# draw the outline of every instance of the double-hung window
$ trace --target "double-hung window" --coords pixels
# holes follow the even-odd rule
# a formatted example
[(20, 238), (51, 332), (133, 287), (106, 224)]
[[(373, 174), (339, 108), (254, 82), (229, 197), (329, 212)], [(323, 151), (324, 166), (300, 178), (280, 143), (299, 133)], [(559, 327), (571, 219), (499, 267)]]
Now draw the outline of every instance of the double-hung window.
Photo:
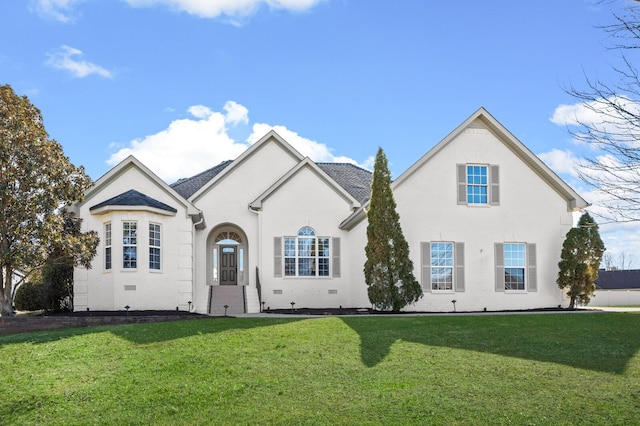
[(422, 271), (421, 280), (423, 290), (434, 292), (465, 292), (465, 264), (464, 260), (465, 246), (463, 242), (439, 242), (421, 242), (421, 265)]
[(536, 243), (528, 243), (505, 242), (505, 243), (495, 243), (496, 281), (496, 285), (495, 290), (501, 292), (533, 292), (537, 291)]
[(149, 223), (149, 270), (161, 270), (161, 227), (159, 224)]
[(487, 204), (488, 200), (488, 174), (486, 165), (467, 165), (467, 204)]
[(430, 273), (431, 289), (435, 291), (442, 290), (449, 291), (453, 290), (454, 261), (453, 250), (453, 242), (435, 242), (430, 244), (430, 260), (431, 268)]
[(525, 244), (519, 243), (504, 243), (504, 268), (505, 290), (525, 290), (525, 269), (526, 265), (525, 258)]
[(112, 227), (111, 223), (105, 223), (104, 228), (104, 232), (105, 250), (104, 254), (105, 258), (105, 262), (104, 266), (106, 270), (112, 269)]
[(472, 206), (478, 206), (491, 205), (495, 206), (500, 204), (499, 177), (499, 165), (473, 164), (458, 164), (457, 169), (457, 179), (458, 189), (457, 198), (458, 204), (462, 204)]
[(123, 269), (133, 269), (137, 268), (137, 222), (129, 221), (125, 221), (123, 224)]
[(296, 237), (284, 237), (284, 268), (285, 276), (314, 277), (328, 277), (330, 273), (330, 237), (317, 237), (314, 230), (309, 227), (302, 227)]

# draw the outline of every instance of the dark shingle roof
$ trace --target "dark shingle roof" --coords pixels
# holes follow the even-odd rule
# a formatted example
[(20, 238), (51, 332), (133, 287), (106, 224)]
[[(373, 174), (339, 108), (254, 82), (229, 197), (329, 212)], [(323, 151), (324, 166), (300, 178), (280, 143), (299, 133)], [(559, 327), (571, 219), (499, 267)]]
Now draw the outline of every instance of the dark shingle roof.
[(135, 190), (130, 190), (112, 198), (90, 207), (90, 210), (94, 210), (106, 206), (145, 206), (176, 213), (177, 209), (150, 197)]
[(232, 163), (232, 160), (227, 160), (209, 169), (189, 178), (183, 178), (170, 185), (175, 191), (186, 199), (190, 197), (221, 172), (229, 165)]
[[(362, 203), (366, 202), (370, 195), (370, 187), (373, 173), (349, 163), (317, 163), (318, 166), (348, 192), (352, 196), (357, 200)], [(173, 189), (186, 199), (190, 197), (194, 194), (232, 163), (232, 160), (228, 160), (219, 164), (192, 177), (181, 179), (170, 185)]]
[(595, 281), (596, 289), (612, 290), (619, 289), (640, 289), (640, 270), (621, 270), (613, 271), (599, 270), (599, 278)]
[(361, 203), (363, 204), (369, 199), (371, 189), (372, 173), (366, 170), (349, 163), (317, 163), (318, 166), (341, 186), (352, 196)]

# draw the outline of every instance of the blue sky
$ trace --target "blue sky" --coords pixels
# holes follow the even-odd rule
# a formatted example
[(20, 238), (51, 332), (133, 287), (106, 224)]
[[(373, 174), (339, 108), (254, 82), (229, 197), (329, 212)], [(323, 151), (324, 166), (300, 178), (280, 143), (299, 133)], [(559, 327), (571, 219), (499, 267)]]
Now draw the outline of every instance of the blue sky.
[[(396, 177), (477, 109), (483, 106), (590, 202), (599, 199), (574, 176), (573, 160), (589, 154), (589, 148), (575, 143), (564, 124), (579, 110), (576, 100), (563, 91), (567, 85), (585, 87), (585, 75), (605, 80), (616, 78), (611, 69), (618, 55), (607, 48), (607, 34), (597, 26), (613, 23), (612, 12), (620, 12), (627, 0), (601, 4), (594, 0), (542, 0), (537, 2), (400, 0), (396, 1), (358, 0), (33, 0), (1, 2), (0, 20), (0, 84), (9, 84), (41, 109), (49, 135), (61, 143), (74, 165), (83, 165), (94, 180), (127, 155), (133, 154), (169, 183), (235, 157), (272, 127), (304, 154), (318, 161), (350, 161), (369, 168), (378, 146), (384, 149)], [(614, 259), (622, 251), (635, 257), (635, 267), (640, 267), (640, 245), (636, 225), (602, 225), (602, 235)]]

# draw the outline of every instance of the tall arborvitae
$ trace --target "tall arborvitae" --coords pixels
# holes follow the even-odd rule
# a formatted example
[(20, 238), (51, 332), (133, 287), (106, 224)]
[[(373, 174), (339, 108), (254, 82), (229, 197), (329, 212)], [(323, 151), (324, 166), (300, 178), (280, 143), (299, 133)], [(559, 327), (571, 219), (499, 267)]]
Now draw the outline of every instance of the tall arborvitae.
[(375, 160), (369, 209), (367, 213), (368, 220), (366, 254), (367, 259), (364, 266), (365, 280), (368, 286), (368, 295), (371, 302), (377, 309), (398, 311), (408, 304), (418, 301), (422, 296), (422, 288), (413, 275), (413, 264), (409, 257), (409, 246), (401, 230), (400, 220), (391, 188), (391, 179), (386, 156), (380, 147)]
[(595, 282), (598, 277), (598, 272), (605, 249), (604, 244), (600, 237), (597, 224), (589, 214), (585, 212), (581, 217), (576, 227), (569, 230), (564, 241), (559, 264), (559, 271), (557, 283), (561, 289), (567, 289), (567, 294), (570, 298), (570, 309), (575, 308), (577, 302), (585, 305), (589, 303), (591, 296), (595, 290)]

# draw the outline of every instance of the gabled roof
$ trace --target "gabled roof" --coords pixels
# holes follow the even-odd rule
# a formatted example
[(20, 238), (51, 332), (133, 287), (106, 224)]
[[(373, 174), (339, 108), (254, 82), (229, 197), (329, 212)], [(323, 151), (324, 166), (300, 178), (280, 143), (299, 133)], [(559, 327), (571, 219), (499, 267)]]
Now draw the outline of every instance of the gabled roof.
[(269, 142), (274, 142), (283, 147), (285, 152), (286, 152), (293, 158), (298, 161), (302, 161), (304, 157), (278, 134), (273, 130), (269, 130), (264, 136), (245, 151), (242, 154), (221, 170), (211, 179), (190, 195), (189, 200), (194, 202), (213, 187), (227, 175), (231, 173), (253, 155)]
[(174, 190), (187, 199), (215, 177), (234, 161), (230, 160), (226, 160), (211, 168), (189, 178), (183, 178), (170, 185)]
[(399, 186), (441, 150), (468, 128), (476, 127), (483, 127), (487, 129), (527, 165), (554, 190), (567, 201), (568, 211), (576, 211), (588, 207), (588, 203), (563, 180), (521, 142), (507, 129), (490, 114), (485, 108), (481, 107), (441, 141), (437, 144), (393, 182), (393, 188)]
[[(331, 187), (348, 202), (351, 204), (351, 208), (354, 209), (361, 207), (361, 203), (333, 178), (327, 173), (317, 164), (307, 157), (299, 163), (272, 185), (255, 200), (249, 204), (249, 207), (255, 210), (260, 210), (262, 207), (262, 203), (274, 193), (282, 186), (291, 179), (303, 169), (308, 168), (327, 184)], [(336, 168), (332, 168), (334, 172), (341, 168), (336, 166)]]
[(611, 290), (632, 289), (640, 289), (640, 270), (622, 270), (612, 271), (600, 270), (598, 273), (599, 276), (595, 283), (597, 289)]
[[(133, 156), (130, 155), (97, 180), (92, 187), (85, 191), (83, 202), (75, 203), (72, 209), (77, 211), (80, 206), (88, 203), (104, 189), (116, 181), (128, 171), (132, 169), (136, 169), (142, 174), (146, 176), (150, 182), (154, 184), (164, 192), (179, 205), (183, 206), (193, 222), (195, 223), (197, 228), (201, 229), (205, 227), (203, 216), (201, 211), (183, 197), (138, 160)], [(160, 209), (159, 211), (168, 211)]]
[[(479, 127), (487, 129), (519, 158), (526, 164), (544, 181), (562, 197), (566, 200), (568, 211), (576, 211), (588, 207), (589, 203), (576, 192), (510, 132), (490, 114), (485, 108), (481, 107), (411, 166), (392, 183), (393, 190), (401, 185), (426, 163), (468, 128)], [(363, 208), (356, 211), (340, 224), (340, 228), (349, 230), (366, 217), (368, 202)]]
[(89, 210), (97, 214), (108, 211), (115, 210), (121, 210), (120, 206), (128, 208), (133, 207), (154, 210), (158, 210), (161, 212), (173, 214), (177, 213), (177, 209), (139, 192), (132, 189), (91, 207)]
[(371, 190), (372, 172), (361, 168), (349, 163), (316, 163), (318, 167), (326, 173), (337, 183), (342, 187), (354, 198), (363, 204), (369, 199)]

